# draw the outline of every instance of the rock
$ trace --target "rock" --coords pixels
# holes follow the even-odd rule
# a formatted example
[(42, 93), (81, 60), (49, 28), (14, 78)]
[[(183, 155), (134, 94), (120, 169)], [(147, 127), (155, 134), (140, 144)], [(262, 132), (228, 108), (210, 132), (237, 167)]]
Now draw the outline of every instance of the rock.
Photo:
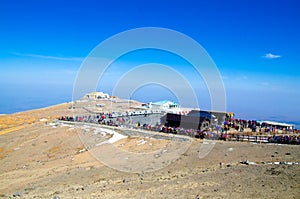
[(75, 190), (78, 191), (84, 191), (85, 190), (84, 187), (79, 187)]
[(248, 160), (246, 160), (242, 161), (239, 163), (244, 164), (248, 165)]
[(292, 153), (289, 152), (285, 153), (285, 155), (292, 155), (290, 154)]
[(55, 199), (59, 199), (61, 198), (57, 195), (56, 195), (52, 198)]
[(82, 153), (86, 151), (89, 151), (85, 148), (81, 149), (78, 151), (78, 153)]
[(91, 167), (88, 167), (84, 170), (88, 171), (91, 170)]
[(257, 163), (255, 162), (248, 162), (249, 165), (257, 165)]
[(21, 195), (21, 193), (17, 191), (17, 193), (16, 191), (13, 195), (13, 197), (20, 197)]
[(159, 154), (155, 154), (154, 156), (155, 158), (159, 158), (161, 156)]
[(54, 194), (57, 194), (55, 195), (62, 193), (59, 191), (55, 191)]
[(221, 162), (219, 164), (221, 169), (224, 165), (225, 164)]

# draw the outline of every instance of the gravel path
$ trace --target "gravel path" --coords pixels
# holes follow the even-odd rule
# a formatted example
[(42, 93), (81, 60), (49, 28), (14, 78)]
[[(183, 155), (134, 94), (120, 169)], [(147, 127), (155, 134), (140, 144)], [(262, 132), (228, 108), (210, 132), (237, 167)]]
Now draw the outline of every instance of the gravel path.
[(91, 123), (77, 122), (64, 121), (58, 120), (54, 123), (57, 124), (63, 124), (84, 126), (84, 125), (96, 128), (112, 129), (123, 135), (128, 136), (137, 136), (148, 137), (158, 139), (165, 139), (179, 142), (186, 141), (191, 141), (193, 138), (187, 136), (171, 134), (167, 134), (159, 132), (149, 131), (144, 130), (140, 129), (136, 129), (132, 128), (133, 129), (121, 127), (116, 127), (104, 125), (95, 124)]

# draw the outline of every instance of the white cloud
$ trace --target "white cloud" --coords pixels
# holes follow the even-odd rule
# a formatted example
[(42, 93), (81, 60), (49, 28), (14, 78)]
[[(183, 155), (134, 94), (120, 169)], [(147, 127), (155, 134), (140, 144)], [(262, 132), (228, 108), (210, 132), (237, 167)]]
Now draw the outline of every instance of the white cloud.
[(280, 56), (282, 55), (271, 54), (273, 53), (268, 53), (266, 54), (262, 57), (269, 59), (274, 59), (282, 57)]
[(67, 57), (53, 56), (45, 55), (35, 54), (31, 54), (15, 53), (11, 53), (18, 56), (20, 56), (29, 57), (43, 59), (59, 60), (62, 61), (82, 61), (85, 59), (82, 57)]
[(236, 75), (238, 76), (234, 79), (238, 81), (243, 81), (248, 79), (249, 78), (245, 75)]
[(260, 85), (263, 86), (270, 86), (270, 83), (268, 82), (261, 82)]

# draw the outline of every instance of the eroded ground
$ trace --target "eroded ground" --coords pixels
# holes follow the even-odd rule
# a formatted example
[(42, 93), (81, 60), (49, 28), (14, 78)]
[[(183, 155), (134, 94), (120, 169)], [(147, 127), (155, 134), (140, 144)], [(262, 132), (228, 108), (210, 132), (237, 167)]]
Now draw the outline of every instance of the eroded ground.
[[(21, 113), (17, 116), (26, 118), (22, 121), (17, 119), (14, 125), (8, 125), (0, 131), (0, 197), (5, 198), (16, 196), (22, 198), (52, 198), (56, 196), (63, 198), (198, 198), (300, 198), (300, 165), (269, 164), (261, 164), (261, 162), (300, 162), (299, 146), (291, 145), (278, 145), (256, 144), (241, 142), (218, 142), (210, 153), (203, 159), (199, 158), (200, 147), (204, 144), (201, 140), (193, 140), (188, 150), (179, 157), (176, 161), (161, 169), (154, 172), (142, 172), (132, 173), (119, 171), (106, 166), (96, 159), (78, 135), (78, 130), (74, 127), (66, 125), (51, 126), (45, 122), (40, 122), (41, 117), (50, 119), (63, 114), (69, 114), (68, 104), (37, 111)], [(112, 144), (125, 151), (136, 153), (145, 153), (162, 148), (175, 141), (167, 140), (160, 140), (147, 137), (132, 136), (117, 141)], [(255, 165), (244, 165), (239, 162), (246, 160), (258, 163)], [(14, 115), (8, 116), (1, 116), (0, 121), (12, 121), (8, 119)], [(107, 140), (112, 136), (106, 135), (100, 139)], [(107, 151), (113, 156), (116, 151)]]

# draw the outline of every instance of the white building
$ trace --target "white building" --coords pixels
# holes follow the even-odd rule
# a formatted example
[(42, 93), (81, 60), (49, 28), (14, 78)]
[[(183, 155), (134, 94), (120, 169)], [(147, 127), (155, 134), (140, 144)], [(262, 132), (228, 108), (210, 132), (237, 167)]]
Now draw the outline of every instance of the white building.
[(295, 129), (295, 125), (294, 124), (290, 124), (278, 122), (270, 121), (261, 121), (261, 123), (263, 123), (267, 125), (268, 126), (274, 127), (278, 129), (294, 130)]
[(92, 92), (87, 94), (83, 97), (86, 99), (90, 99), (94, 100), (101, 99), (108, 99), (110, 98), (109, 94), (101, 92)]
[(152, 102), (149, 103), (149, 108), (152, 109), (166, 109), (164, 110), (179, 108), (180, 106), (180, 105), (174, 102), (166, 100), (162, 100), (164, 101)]

